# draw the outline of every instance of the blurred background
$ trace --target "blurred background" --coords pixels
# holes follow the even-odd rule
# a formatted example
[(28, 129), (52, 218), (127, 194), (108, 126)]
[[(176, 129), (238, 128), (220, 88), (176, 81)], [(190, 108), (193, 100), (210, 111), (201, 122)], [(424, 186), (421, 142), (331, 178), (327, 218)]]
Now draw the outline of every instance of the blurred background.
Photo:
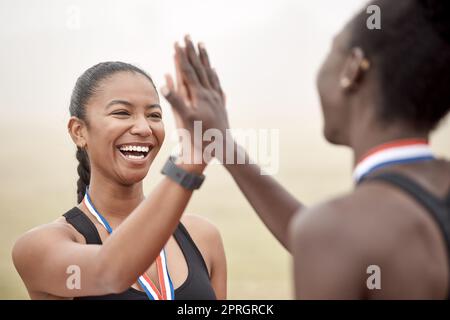
[[(322, 120), (315, 85), (316, 72), (328, 51), (332, 38), (352, 15), (365, 4), (365, 0), (322, 0), (310, 1), (288, 0), (134, 0), (130, 1), (106, 0), (44, 0), (38, 1), (0, 0), (0, 135), (3, 145), (0, 160), (0, 299), (29, 299), (28, 294), (11, 261), (11, 247), (19, 235), (36, 226), (52, 221), (76, 204), (76, 172), (75, 147), (66, 131), (70, 94), (78, 76), (89, 67), (101, 61), (118, 60), (136, 64), (151, 74), (158, 88), (163, 84), (164, 74), (173, 71), (173, 43), (189, 33), (195, 41), (205, 42), (227, 95), (227, 105), (232, 128), (279, 129), (279, 169), (275, 177), (307, 206), (351, 190), (352, 155), (348, 149), (329, 145), (322, 137)], [(216, 164), (206, 169), (207, 181), (190, 203), (186, 212), (205, 216), (221, 230), (228, 261), (228, 290), (230, 299), (291, 299), (293, 295), (290, 256), (262, 224), (224, 169)], [(145, 180), (145, 192), (149, 192), (161, 178), (159, 170), (177, 141), (171, 138), (174, 124), (169, 105), (162, 99), (166, 132), (165, 144)], [(432, 137), (432, 147), (438, 155), (450, 157), (450, 122), (447, 118)]]

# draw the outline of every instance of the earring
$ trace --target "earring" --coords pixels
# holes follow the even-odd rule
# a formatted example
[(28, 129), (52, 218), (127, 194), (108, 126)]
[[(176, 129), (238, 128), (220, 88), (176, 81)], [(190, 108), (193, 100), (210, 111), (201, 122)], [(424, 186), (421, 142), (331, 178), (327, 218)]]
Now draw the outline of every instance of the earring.
[(366, 71), (370, 68), (370, 64), (369, 60), (365, 59), (364, 58), (361, 62), (361, 66), (360, 64), (362, 70)]
[(348, 77), (344, 77), (340, 79), (340, 86), (344, 89), (348, 89), (350, 87), (351, 83), (350, 79), (346, 78)]

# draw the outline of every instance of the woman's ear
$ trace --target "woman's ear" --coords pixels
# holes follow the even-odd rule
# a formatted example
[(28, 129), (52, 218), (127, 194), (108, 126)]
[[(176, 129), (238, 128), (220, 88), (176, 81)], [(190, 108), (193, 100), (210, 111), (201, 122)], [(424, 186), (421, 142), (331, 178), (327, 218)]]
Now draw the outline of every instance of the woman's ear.
[(364, 74), (370, 67), (370, 61), (366, 58), (364, 53), (362, 49), (358, 47), (352, 49), (350, 54), (347, 58), (342, 71), (340, 79), (340, 86), (345, 90), (353, 89), (358, 83), (362, 78)]
[(68, 126), (68, 130), (71, 137), (74, 142), (77, 146), (81, 148), (85, 148), (87, 144), (86, 137), (86, 127), (85, 122), (77, 117), (73, 116), (69, 119)]

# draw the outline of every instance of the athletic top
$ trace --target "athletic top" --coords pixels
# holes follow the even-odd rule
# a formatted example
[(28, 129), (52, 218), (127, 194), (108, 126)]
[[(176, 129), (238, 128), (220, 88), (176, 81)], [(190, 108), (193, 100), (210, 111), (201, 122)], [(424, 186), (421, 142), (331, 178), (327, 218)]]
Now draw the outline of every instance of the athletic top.
[[(173, 235), (181, 250), (187, 263), (188, 275), (184, 283), (173, 291), (176, 300), (215, 300), (216, 296), (211, 284), (206, 264), (200, 252), (184, 226), (180, 222)], [(74, 207), (63, 215), (66, 219), (75, 229), (85, 237), (87, 245), (94, 244), (102, 245), (102, 242), (96, 227), (86, 214), (77, 207)], [(148, 296), (144, 292), (131, 287), (124, 292), (117, 294), (110, 294), (99, 296), (95, 296), (75, 297), (76, 300), (148, 300)]]
[[(435, 221), (439, 227), (446, 243), (449, 264), (450, 266), (450, 191), (444, 199), (438, 198), (409, 178), (403, 175), (396, 173), (385, 173), (369, 177), (368, 177), (360, 182), (375, 181), (382, 181), (397, 187), (409, 195), (425, 208)], [(450, 300), (450, 283), (449, 281), (447, 299)]]

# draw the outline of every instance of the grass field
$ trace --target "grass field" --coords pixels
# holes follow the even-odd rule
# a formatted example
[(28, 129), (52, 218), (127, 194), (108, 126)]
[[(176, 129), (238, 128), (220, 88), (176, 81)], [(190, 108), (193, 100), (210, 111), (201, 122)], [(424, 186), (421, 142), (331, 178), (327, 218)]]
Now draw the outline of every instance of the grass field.
[[(28, 229), (55, 219), (75, 204), (76, 166), (73, 145), (65, 131), (65, 121), (34, 120), (28, 117), (26, 121), (15, 120), (9, 121), (2, 119), (0, 129), (3, 148), (0, 160), (0, 174), (2, 183), (0, 189), (0, 299), (28, 299), (28, 295), (20, 278), (13, 267), (10, 256), (11, 248), (16, 238)], [(205, 216), (219, 227), (224, 241), (228, 263), (228, 291), (230, 299), (292, 299), (291, 272), (291, 261), (288, 254), (262, 224), (223, 168), (213, 164), (207, 171), (207, 181), (190, 203), (187, 212)], [(328, 145), (321, 137), (321, 124), (319, 118), (303, 122), (299, 118), (262, 120), (258, 121), (252, 117), (234, 122), (235, 127), (243, 127), (245, 123), (265, 127), (280, 128), (280, 171), (275, 177), (304, 203), (309, 205), (351, 189), (351, 154), (347, 149)], [(433, 137), (432, 146), (439, 155), (450, 156), (450, 124), (448, 120)], [(160, 178), (159, 171), (170, 149), (169, 142), (158, 157), (145, 181), (145, 189), (147, 193)]]

